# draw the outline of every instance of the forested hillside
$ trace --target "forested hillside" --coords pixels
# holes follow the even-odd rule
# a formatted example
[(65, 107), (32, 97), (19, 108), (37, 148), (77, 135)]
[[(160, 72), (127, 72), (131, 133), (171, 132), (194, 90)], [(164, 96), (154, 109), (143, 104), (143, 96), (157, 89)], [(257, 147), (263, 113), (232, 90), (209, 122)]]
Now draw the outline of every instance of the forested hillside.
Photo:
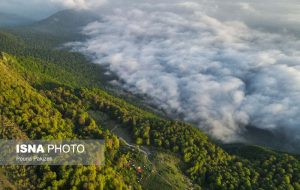
[[(106, 78), (101, 75), (102, 68), (88, 62), (82, 55), (58, 49), (53, 49), (49, 39), (45, 37), (45, 42), (42, 37), (43, 33), (39, 34), (40, 38), (35, 41), (34, 36), (27, 31), (18, 35), (7, 31), (0, 33), (0, 49), (1, 53), (0, 70), (0, 94), (1, 124), (0, 137), (6, 139), (105, 139), (106, 149), (106, 166), (3, 166), (0, 177), (8, 189), (136, 189), (250, 189), (290, 189), (300, 190), (300, 160), (295, 156), (289, 154), (272, 151), (264, 148), (252, 146), (240, 146), (228, 148), (228, 153), (198, 129), (187, 123), (166, 118), (151, 111), (146, 111), (142, 105), (130, 103), (105, 90)], [(142, 167), (142, 172), (137, 167)]]

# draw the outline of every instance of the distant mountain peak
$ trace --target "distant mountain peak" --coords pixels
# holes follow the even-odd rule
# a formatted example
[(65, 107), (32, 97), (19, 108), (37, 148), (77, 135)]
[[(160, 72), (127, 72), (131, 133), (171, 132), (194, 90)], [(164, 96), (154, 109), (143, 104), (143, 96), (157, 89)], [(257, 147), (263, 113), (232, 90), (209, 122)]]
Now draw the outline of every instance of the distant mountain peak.
[(47, 18), (37, 22), (31, 25), (30, 28), (37, 31), (53, 35), (66, 36), (67, 38), (80, 35), (80, 30), (89, 23), (99, 19), (99, 17), (95, 14), (89, 11), (78, 10), (74, 10), (66, 9), (68, 10), (63, 10), (55, 13)]
[(67, 9), (55, 13), (47, 18), (35, 23), (35, 25), (54, 25), (59, 24), (63, 25), (67, 27), (77, 28), (81, 26), (83, 26), (97, 19), (98, 17), (97, 15), (89, 11), (79, 10), (73, 10)]

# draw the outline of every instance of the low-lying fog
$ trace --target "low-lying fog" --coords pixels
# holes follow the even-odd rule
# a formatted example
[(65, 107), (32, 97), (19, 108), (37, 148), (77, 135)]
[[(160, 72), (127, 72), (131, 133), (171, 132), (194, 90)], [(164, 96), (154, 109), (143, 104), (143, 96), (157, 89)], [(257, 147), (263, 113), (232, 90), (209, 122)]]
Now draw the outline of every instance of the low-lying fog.
[[(265, 137), (279, 137), (271, 140), (284, 140), (285, 142), (272, 142), (271, 144), (284, 144), (284, 148), (297, 149), (293, 145), (300, 141), (300, 55), (299, 26), (300, 22), (299, 3), (295, 1), (239, 1), (178, 1), (128, 1), (121, 3), (115, 1), (108, 3), (97, 9), (102, 19), (91, 23), (82, 30), (88, 36), (88, 40), (73, 44), (75, 49), (93, 57), (95, 63), (105, 65), (125, 83), (124, 87), (133, 92), (149, 96), (156, 105), (171, 114), (177, 113), (183, 115), (185, 120), (197, 123), (199, 127), (211, 135), (225, 142), (244, 141), (263, 141)], [(271, 132), (271, 134), (263, 135), (250, 126)], [(254, 134), (253, 138), (244, 134)]]

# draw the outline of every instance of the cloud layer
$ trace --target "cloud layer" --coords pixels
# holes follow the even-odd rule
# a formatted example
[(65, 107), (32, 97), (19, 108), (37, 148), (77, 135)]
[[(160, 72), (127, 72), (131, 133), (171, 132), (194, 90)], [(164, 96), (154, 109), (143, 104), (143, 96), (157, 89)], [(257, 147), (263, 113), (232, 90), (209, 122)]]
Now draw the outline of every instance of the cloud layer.
[[(216, 137), (226, 142), (240, 140), (240, 134), (245, 133), (245, 126), (253, 126), (275, 132), (282, 131), (288, 135), (291, 141), (300, 142), (300, 39), (287, 29), (285, 35), (279, 32), (271, 32), (270, 26), (255, 28), (250, 24), (254, 21), (247, 20), (247, 14), (260, 15), (259, 4), (237, 3), (230, 5), (239, 8), (241, 16), (237, 19), (225, 12), (222, 17), (218, 11), (223, 3), (209, 3), (205, 1), (168, 1), (159, 1), (162, 3), (152, 4), (143, 2), (125, 6), (114, 6), (102, 15), (102, 20), (91, 23), (82, 31), (90, 38), (84, 42), (74, 43), (75, 49), (93, 57), (95, 63), (105, 65), (124, 82), (124, 87), (136, 93), (145, 94), (151, 98), (155, 104), (171, 114), (178, 114), (183, 115), (185, 120), (197, 123), (199, 127)], [(285, 26), (292, 24), (287, 22)]]

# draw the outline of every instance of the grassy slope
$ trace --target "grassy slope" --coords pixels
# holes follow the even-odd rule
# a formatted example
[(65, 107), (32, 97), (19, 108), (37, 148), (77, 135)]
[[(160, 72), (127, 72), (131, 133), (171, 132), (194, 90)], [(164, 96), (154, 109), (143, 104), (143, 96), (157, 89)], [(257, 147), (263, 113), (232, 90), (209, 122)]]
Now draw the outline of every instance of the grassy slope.
[(163, 189), (178, 190), (185, 189), (189, 189), (193, 187), (193, 186), (188, 178), (184, 175), (180, 169), (181, 160), (178, 157), (172, 153), (168, 152), (169, 153), (158, 151), (151, 158), (151, 159), (153, 166), (153, 172), (146, 178), (144, 183), (144, 187), (148, 187), (146, 189), (152, 190)]

